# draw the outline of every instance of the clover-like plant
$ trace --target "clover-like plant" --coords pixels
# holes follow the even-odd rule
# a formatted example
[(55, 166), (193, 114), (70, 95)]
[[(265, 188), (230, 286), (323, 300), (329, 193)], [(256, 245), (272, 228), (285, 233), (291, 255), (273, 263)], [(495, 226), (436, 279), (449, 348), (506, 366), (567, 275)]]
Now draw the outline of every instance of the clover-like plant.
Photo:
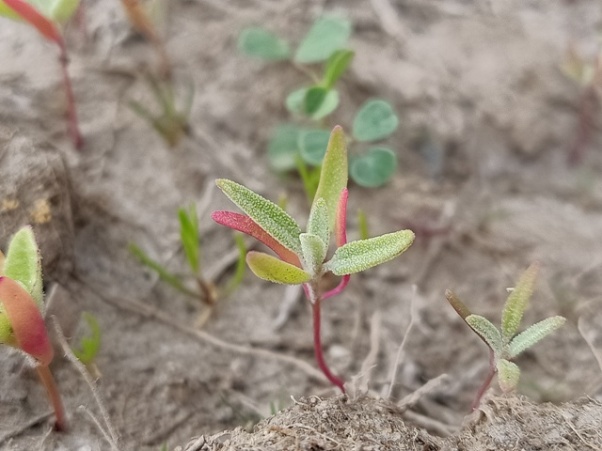
[(60, 395), (49, 367), (54, 355), (53, 349), (46, 328), (42, 312), (44, 305), (43, 301), (41, 261), (33, 232), (30, 227), (23, 227), (13, 237), (9, 245), (3, 265), (0, 269), (0, 343), (16, 348), (33, 358), (36, 363), (36, 369), (42, 383), (45, 387), (56, 415), (56, 421), (55, 426), (57, 430), (66, 430), (66, 422), (64, 410)]
[[(308, 199), (312, 202), (319, 177), (319, 168), (322, 162), (330, 136), (325, 121), (339, 106), (339, 95), (336, 85), (351, 64), (355, 52), (345, 48), (351, 32), (351, 24), (348, 20), (332, 15), (326, 15), (317, 19), (294, 52), (288, 42), (262, 27), (250, 27), (241, 32), (238, 44), (240, 50), (247, 55), (266, 61), (288, 61), (309, 78), (309, 84), (294, 90), (286, 97), (285, 104), (288, 111), (295, 118), (295, 122), (282, 124), (276, 127), (268, 146), (268, 157), (270, 165), (274, 170), (281, 172), (297, 170), (301, 176)], [(363, 187), (379, 187), (388, 181), (395, 172), (398, 157), (391, 149), (374, 144), (391, 135), (397, 128), (399, 120), (391, 105), (386, 101), (374, 99), (366, 102), (361, 106), (353, 121), (352, 134), (353, 142), (371, 144), (351, 158), (349, 167), (351, 179)], [(322, 72), (316, 73), (314, 69), (315, 64), (322, 64)]]
[[(258, 277), (275, 283), (295, 285), (302, 284), (312, 308), (314, 349), (318, 365), (328, 380), (345, 393), (343, 380), (331, 372), (325, 361), (321, 343), (321, 302), (342, 292), (347, 285), (351, 274), (359, 272), (390, 260), (404, 252), (413, 243), (414, 233), (407, 229), (364, 240), (347, 242), (346, 235), (347, 183), (348, 179), (347, 154), (345, 135), (341, 127), (337, 126), (332, 132), (324, 159), (318, 188), (310, 211), (306, 232), (302, 232), (295, 220), (277, 205), (239, 184), (226, 179), (217, 180), (217, 185), (231, 201), (239, 207), (245, 214), (228, 211), (216, 211), (211, 216), (217, 223), (245, 233), (255, 238), (273, 250), (278, 257), (256, 251), (249, 252), (246, 259), (250, 268)], [(321, 286), (321, 280), (329, 272), (341, 277), (339, 285), (325, 293)], [(329, 246), (333, 233), (335, 237), (336, 249), (329, 259)]]
[(485, 317), (471, 313), (467, 306), (450, 290), (445, 291), (448, 302), (476, 334), (486, 343), (490, 350), (490, 363), (489, 372), (484, 382), (478, 391), (472, 406), (473, 411), (477, 409), (483, 396), (497, 372), (500, 389), (505, 392), (514, 390), (518, 384), (521, 369), (512, 361), (524, 351), (534, 345), (557, 329), (565, 323), (565, 318), (560, 316), (551, 317), (532, 325), (522, 332), (518, 333), (521, 320), (531, 298), (539, 268), (538, 264), (534, 262), (523, 274), (507, 298), (502, 314), (501, 329), (497, 328)]
[(83, 145), (83, 139), (79, 127), (72, 84), (68, 72), (68, 58), (67, 51), (61, 28), (75, 13), (79, 6), (80, 0), (0, 0), (0, 15), (12, 19), (25, 21), (32, 26), (49, 41), (57, 45), (59, 49), (59, 61), (61, 66), (67, 101), (68, 130), (74, 146), (79, 150)]
[(200, 301), (208, 306), (209, 310), (201, 318), (200, 323), (207, 320), (219, 297), (233, 292), (241, 283), (245, 274), (245, 265), (246, 247), (242, 235), (237, 233), (234, 237), (238, 252), (238, 259), (234, 275), (223, 287), (218, 287), (215, 282), (206, 279), (202, 273), (200, 253), (201, 239), (196, 209), (194, 205), (187, 208), (181, 208), (177, 211), (180, 230), (180, 240), (191, 275), (194, 281), (194, 287), (190, 287), (184, 278), (168, 270), (165, 266), (153, 259), (137, 245), (130, 243), (129, 250), (142, 264), (155, 272), (161, 280), (184, 295), (189, 299), (193, 300), (197, 306)]

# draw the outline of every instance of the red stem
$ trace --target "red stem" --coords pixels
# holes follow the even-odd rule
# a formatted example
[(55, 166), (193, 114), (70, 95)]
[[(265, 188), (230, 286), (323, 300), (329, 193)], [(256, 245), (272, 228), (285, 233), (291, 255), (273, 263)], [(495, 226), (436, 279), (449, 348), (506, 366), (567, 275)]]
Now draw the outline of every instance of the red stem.
[(47, 365), (38, 364), (36, 367), (37, 372), (47, 392), (50, 401), (55, 412), (56, 419), (55, 428), (58, 431), (66, 431), (67, 427), (66, 419), (61, 397), (51, 372)]
[(79, 123), (76, 110), (75, 100), (71, 80), (68, 73), (68, 58), (65, 43), (62, 37), (57, 41), (60, 51), (59, 58), (63, 77), (67, 100), (67, 117), (68, 131), (75, 148), (79, 150), (82, 148), (84, 143), (83, 138), (79, 129)]
[(493, 350), (490, 350), (490, 357), (489, 372), (484, 382), (479, 389), (475, 398), (471, 406), (472, 411), (476, 411), (480, 405), (482, 398), (489, 387), (491, 383), (496, 372), (496, 368), (494, 362), (494, 354)]
[(315, 301), (312, 303), (313, 319), (314, 332), (313, 336), (314, 340), (314, 350), (316, 359), (319, 367), (330, 382), (335, 385), (345, 394), (344, 381), (332, 373), (325, 362), (321, 342), (321, 327), (320, 304), (320, 297), (316, 297)]

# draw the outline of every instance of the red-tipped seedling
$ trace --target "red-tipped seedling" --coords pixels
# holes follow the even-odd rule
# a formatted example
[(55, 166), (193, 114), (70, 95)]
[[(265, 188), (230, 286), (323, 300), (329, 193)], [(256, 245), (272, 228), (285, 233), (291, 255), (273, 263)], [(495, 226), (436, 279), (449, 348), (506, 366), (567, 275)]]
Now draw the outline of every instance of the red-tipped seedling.
[[(276, 256), (254, 251), (247, 253), (247, 264), (258, 277), (272, 282), (284, 284), (301, 284), (312, 307), (314, 350), (318, 365), (329, 381), (345, 393), (344, 380), (331, 372), (325, 361), (321, 343), (321, 302), (342, 292), (348, 283), (350, 274), (362, 271), (395, 258), (406, 250), (413, 243), (414, 233), (409, 230), (403, 230), (369, 239), (347, 242), (346, 235), (347, 180), (348, 172), (346, 138), (342, 128), (337, 126), (332, 132), (322, 166), (320, 180), (309, 216), (306, 232), (302, 232), (296, 221), (277, 205), (241, 185), (226, 179), (217, 180), (217, 185), (245, 214), (223, 211), (214, 212), (212, 217), (217, 223), (243, 232), (259, 240), (275, 252)], [(329, 272), (342, 277), (338, 287), (323, 293), (320, 281)], [(328, 259), (329, 244), (334, 233), (336, 250)]]
[(83, 139), (79, 127), (73, 90), (67, 67), (68, 59), (66, 47), (61, 28), (61, 24), (69, 20), (77, 11), (79, 4), (79, 0), (53, 0), (29, 2), (25, 0), (0, 0), (0, 16), (27, 22), (32, 26), (49, 41), (57, 45), (59, 49), (59, 57), (67, 99), (68, 130), (74, 146), (79, 150), (83, 145)]
[(42, 314), (43, 299), (40, 257), (33, 233), (30, 227), (24, 227), (17, 232), (10, 243), (3, 266), (0, 270), (0, 343), (15, 347), (33, 358), (36, 363), (36, 369), (43, 385), (46, 389), (56, 416), (56, 430), (66, 430), (66, 419), (60, 395), (49, 368), (54, 354)]
[(466, 305), (450, 290), (446, 290), (446, 297), (449, 303), (477, 335), (486, 343), (490, 350), (490, 363), (488, 375), (479, 390), (472, 404), (472, 409), (476, 410), (479, 406), (482, 398), (497, 372), (499, 385), (503, 392), (513, 391), (519, 383), (520, 369), (512, 360), (524, 351), (537, 343), (565, 323), (565, 318), (560, 316), (550, 317), (531, 326), (522, 332), (517, 334), (522, 318), (532, 295), (539, 265), (534, 262), (523, 274), (508, 296), (502, 314), (501, 329), (497, 328), (487, 319), (479, 315), (472, 314)]

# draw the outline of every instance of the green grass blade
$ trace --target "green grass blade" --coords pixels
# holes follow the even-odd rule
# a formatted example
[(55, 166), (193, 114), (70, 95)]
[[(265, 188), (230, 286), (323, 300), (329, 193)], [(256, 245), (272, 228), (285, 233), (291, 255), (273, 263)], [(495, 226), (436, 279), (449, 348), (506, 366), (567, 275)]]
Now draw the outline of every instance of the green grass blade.
[(182, 208), (178, 209), (178, 215), (180, 226), (180, 239), (190, 267), (194, 275), (198, 275), (200, 268), (200, 238), (197, 214), (195, 206), (191, 205), (188, 209)]
[(234, 237), (235, 243), (238, 250), (239, 254), (234, 273), (226, 286), (225, 290), (225, 294), (228, 295), (232, 293), (240, 286), (244, 279), (246, 272), (246, 260), (247, 248), (245, 243), (244, 238), (242, 233), (235, 232)]

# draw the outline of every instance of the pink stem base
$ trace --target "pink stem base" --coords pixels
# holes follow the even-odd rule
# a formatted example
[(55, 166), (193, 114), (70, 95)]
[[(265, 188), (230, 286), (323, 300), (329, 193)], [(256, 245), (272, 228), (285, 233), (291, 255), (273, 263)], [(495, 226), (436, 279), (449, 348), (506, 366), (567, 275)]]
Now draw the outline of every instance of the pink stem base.
[(346, 393), (343, 380), (332, 373), (326, 364), (323, 353), (321, 341), (321, 326), (320, 303), (320, 298), (317, 298), (312, 305), (314, 333), (314, 346), (315, 356), (319, 367), (329, 381), (340, 389), (343, 394)]
[(489, 387), (490, 386), (494, 376), (495, 376), (496, 370), (494, 362), (494, 355), (493, 351), (490, 351), (490, 361), (489, 372), (485, 380), (479, 389), (476, 396), (471, 405), (472, 412), (475, 411), (479, 408), (482, 398)]
[(39, 364), (36, 369), (41, 381), (47, 392), (50, 401), (55, 412), (56, 419), (55, 426), (55, 430), (60, 431), (66, 431), (67, 427), (65, 413), (61, 398), (57, 387), (51, 372), (48, 366)]
[(71, 81), (68, 72), (68, 57), (64, 41), (61, 39), (59, 43), (58, 43), (60, 51), (60, 56), (59, 56), (67, 100), (67, 117), (68, 131), (74, 146), (78, 150), (82, 148), (84, 144), (84, 141), (79, 128), (79, 123), (76, 110), (75, 99)]

